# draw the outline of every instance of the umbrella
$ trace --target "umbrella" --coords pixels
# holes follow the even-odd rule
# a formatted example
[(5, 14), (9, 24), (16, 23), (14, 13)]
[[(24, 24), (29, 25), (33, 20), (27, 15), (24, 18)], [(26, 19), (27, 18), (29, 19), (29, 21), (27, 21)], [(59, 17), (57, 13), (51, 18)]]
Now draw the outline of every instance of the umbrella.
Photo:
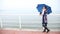
[(45, 5), (47, 9), (47, 11), (46, 9), (47, 13), (48, 14), (52, 13), (51, 7), (45, 4), (38, 4), (36, 8), (37, 8), (38, 12), (42, 13), (42, 10)]

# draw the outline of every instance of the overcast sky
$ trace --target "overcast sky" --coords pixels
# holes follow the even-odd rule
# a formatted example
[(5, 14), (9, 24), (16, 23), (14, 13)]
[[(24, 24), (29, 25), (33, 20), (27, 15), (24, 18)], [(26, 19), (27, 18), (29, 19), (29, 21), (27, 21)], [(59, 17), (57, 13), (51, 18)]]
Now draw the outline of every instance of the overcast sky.
[(60, 3), (59, 5), (60, 1), (60, 0), (0, 0), (0, 14), (38, 14), (38, 12), (36, 8), (37, 5), (40, 4), (46, 4), (50, 6), (51, 6), (53, 12), (51, 13), (54, 14), (60, 14)]

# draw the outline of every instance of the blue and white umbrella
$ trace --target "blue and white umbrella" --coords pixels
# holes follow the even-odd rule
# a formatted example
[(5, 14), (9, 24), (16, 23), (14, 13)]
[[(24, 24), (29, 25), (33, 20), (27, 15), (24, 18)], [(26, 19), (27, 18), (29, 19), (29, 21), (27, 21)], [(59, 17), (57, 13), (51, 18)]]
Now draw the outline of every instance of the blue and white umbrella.
[(37, 8), (38, 12), (42, 13), (42, 10), (45, 5), (47, 9), (47, 14), (53, 13), (52, 12), (51, 7), (45, 4), (38, 4), (36, 8)]

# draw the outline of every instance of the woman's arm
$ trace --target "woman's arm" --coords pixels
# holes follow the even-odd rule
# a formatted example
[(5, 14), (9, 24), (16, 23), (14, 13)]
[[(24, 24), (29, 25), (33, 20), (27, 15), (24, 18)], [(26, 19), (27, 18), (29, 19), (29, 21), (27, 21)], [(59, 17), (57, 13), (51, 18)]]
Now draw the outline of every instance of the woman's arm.
[(40, 15), (44, 15), (44, 9), (41, 13), (40, 11)]

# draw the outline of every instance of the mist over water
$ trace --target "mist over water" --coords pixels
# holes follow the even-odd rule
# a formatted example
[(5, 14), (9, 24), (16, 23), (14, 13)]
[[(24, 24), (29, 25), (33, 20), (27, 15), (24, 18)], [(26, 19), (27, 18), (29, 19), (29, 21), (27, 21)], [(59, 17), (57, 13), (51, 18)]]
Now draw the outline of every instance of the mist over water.
[(60, 14), (60, 3), (59, 5), (60, 1), (59, 3), (60, 0), (0, 0), (0, 28), (20, 28), (20, 24), (21, 26), (21, 28), (29, 28), (34, 29), (34, 28), (38, 29), (42, 27), (42, 23), (41, 25), (42, 21), (42, 17), (38, 15), (40, 14), (39, 13), (36, 8), (38, 4), (46, 4), (50, 6), (51, 6), (52, 10), (52, 13), (50, 13), (54, 15), (48, 15), (48, 27), (52, 28), (55, 29), (53, 28), (60, 29), (60, 15), (56, 15), (56, 14)]

